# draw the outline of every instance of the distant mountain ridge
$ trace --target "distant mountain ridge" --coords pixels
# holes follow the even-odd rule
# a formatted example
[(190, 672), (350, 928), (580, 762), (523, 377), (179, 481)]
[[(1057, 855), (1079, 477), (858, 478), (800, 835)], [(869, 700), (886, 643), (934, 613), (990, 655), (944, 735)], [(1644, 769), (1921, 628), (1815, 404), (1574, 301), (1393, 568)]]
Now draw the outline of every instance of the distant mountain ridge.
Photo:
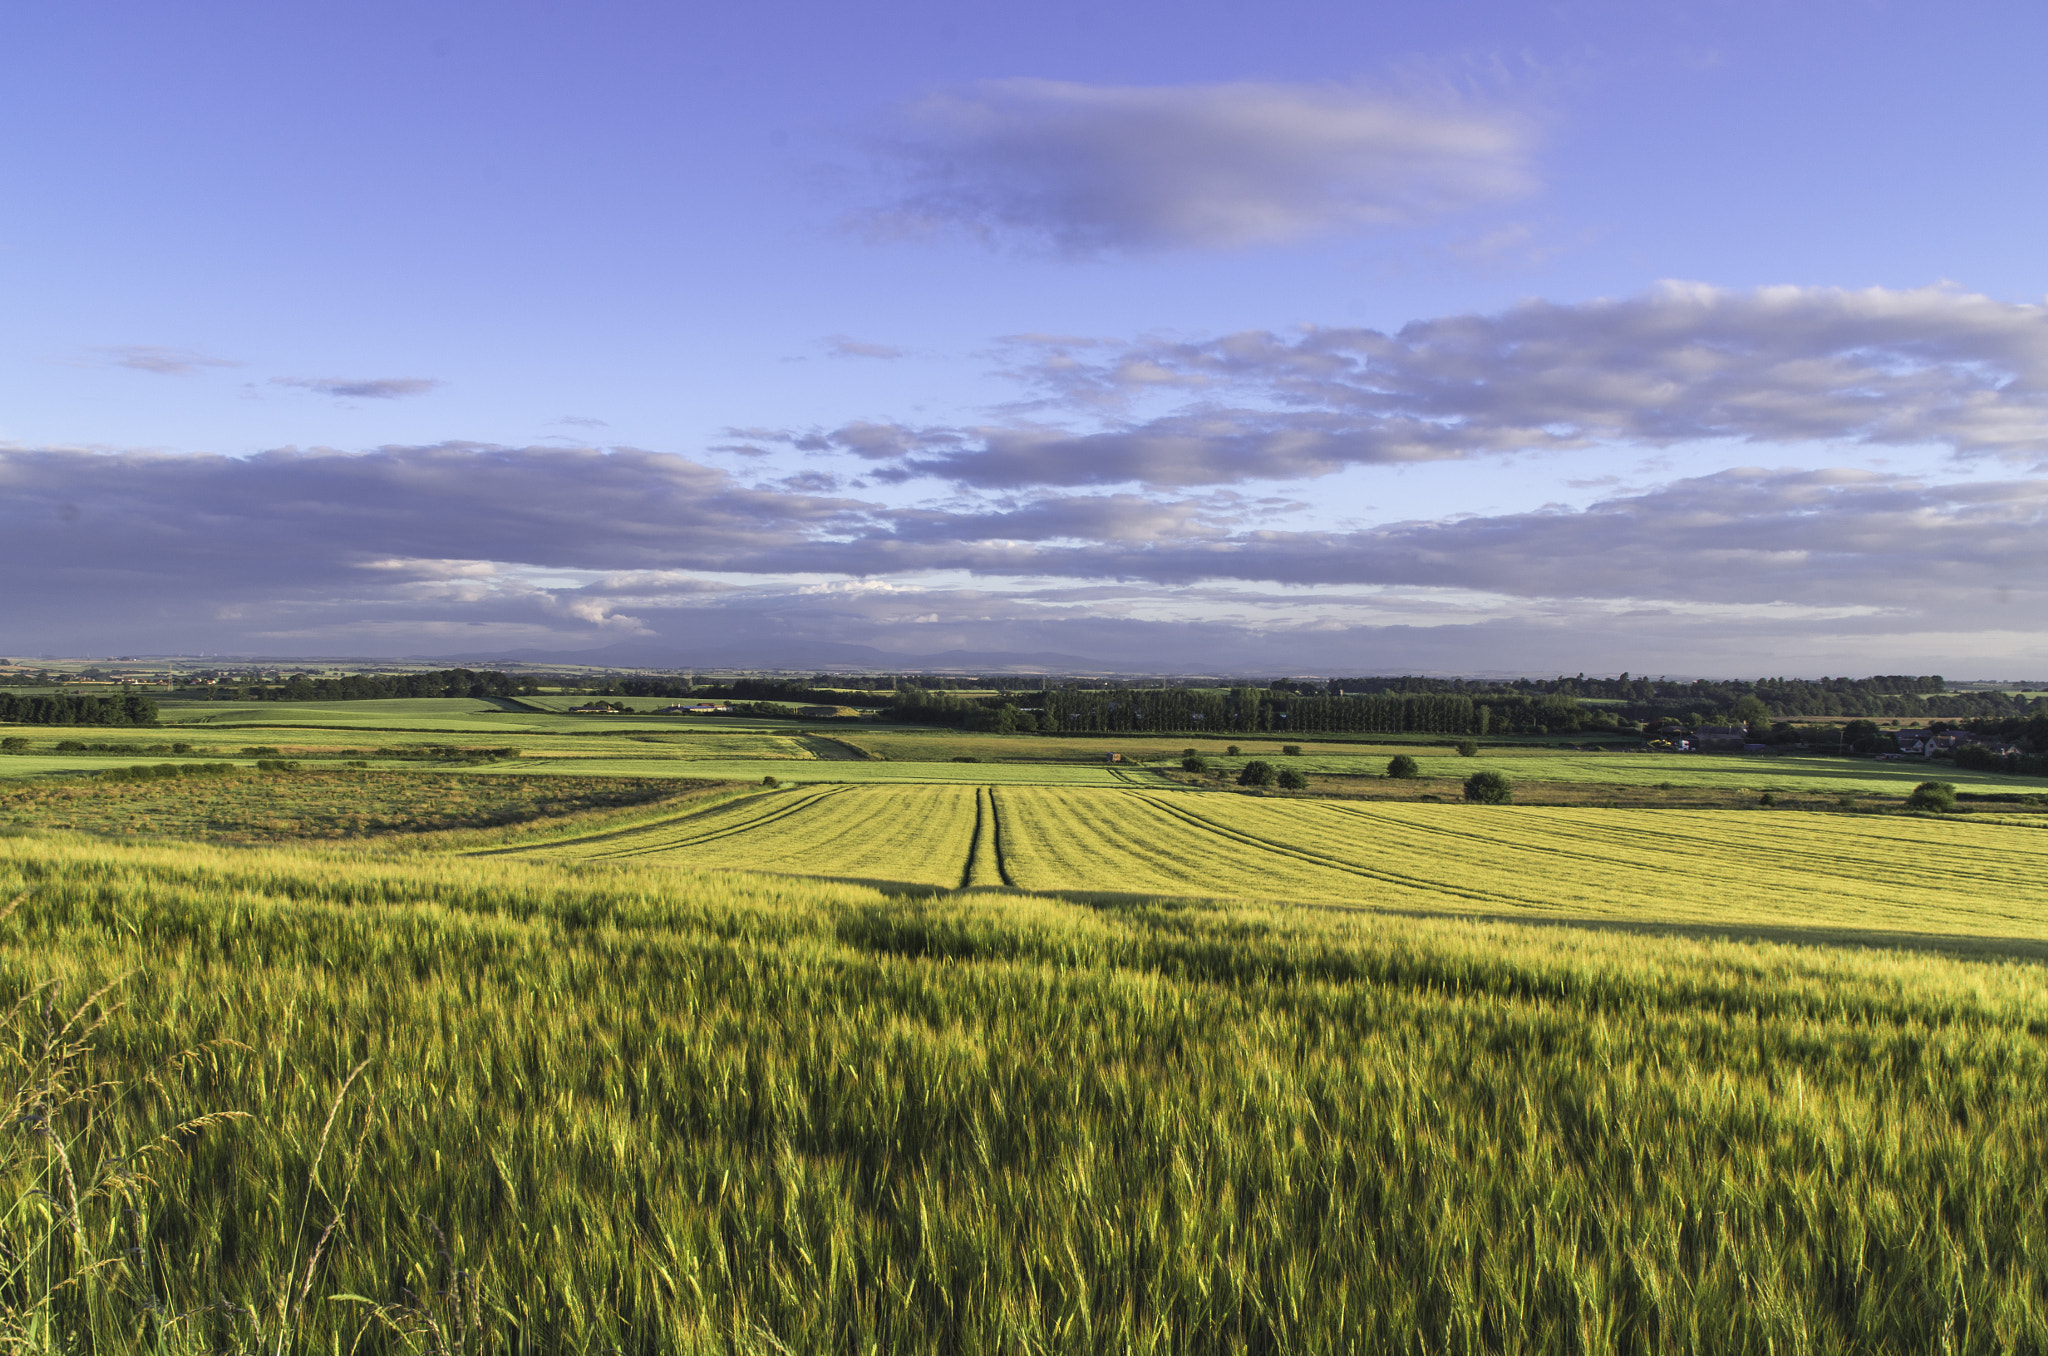
[(796, 640), (696, 648), (643, 642), (623, 642), (592, 650), (566, 651), (529, 648), (420, 656), (427, 661), (475, 667), (501, 661), (619, 668), (811, 670), (820, 672), (850, 669), (884, 672), (960, 671), (1038, 673), (1129, 673), (1153, 671), (1079, 655), (1050, 652), (991, 652), (951, 650), (934, 654), (904, 654), (852, 643)]

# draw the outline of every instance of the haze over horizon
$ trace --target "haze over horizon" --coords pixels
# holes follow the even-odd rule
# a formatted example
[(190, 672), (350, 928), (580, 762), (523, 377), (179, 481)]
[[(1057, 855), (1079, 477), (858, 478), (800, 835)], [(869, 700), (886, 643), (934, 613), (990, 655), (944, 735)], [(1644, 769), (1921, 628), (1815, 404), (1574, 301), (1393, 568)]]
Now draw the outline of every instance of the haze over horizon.
[(638, 663), (802, 665), (801, 656), (1064, 656), (1141, 671), (2033, 675), (2048, 666), (2048, 304), (2044, 304), (2043, 9), (2013, 0), (1927, 11), (1880, 3), (1293, 5), (824, 6), (218, 5), (179, 11), (120, 1), (11, 11), (0, 44), (0, 281), (9, 322), (0, 334), (0, 654), (514, 655), (604, 651)]

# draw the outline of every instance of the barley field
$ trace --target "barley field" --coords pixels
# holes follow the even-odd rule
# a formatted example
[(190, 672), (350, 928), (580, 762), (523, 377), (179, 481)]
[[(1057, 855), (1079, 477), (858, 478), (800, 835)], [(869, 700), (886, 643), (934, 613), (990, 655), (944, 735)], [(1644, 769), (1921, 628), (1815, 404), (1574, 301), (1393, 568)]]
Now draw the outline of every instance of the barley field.
[(917, 885), (991, 885), (1046, 892), (1143, 894), (1312, 903), (1483, 916), (1597, 919), (1630, 924), (1805, 929), (1816, 933), (1920, 935), (2008, 942), (2048, 954), (2048, 832), (2034, 827), (1952, 820), (1797, 814), (1737, 818), (1726, 813), (1342, 802), (1110, 788), (1002, 786), (952, 788), (849, 785), (767, 793), (624, 833), (530, 849), (566, 859), (644, 861), (700, 869), (771, 871)]
[[(50, 834), (0, 839), (0, 991), (29, 997), (5, 1026), (10, 1133), (0, 1148), (8, 1330), (35, 1350), (349, 1352), (2022, 1352), (2048, 1349), (2047, 971), (2031, 964), (1470, 923), (1245, 903), (1066, 901), (985, 891), (908, 900), (852, 885), (610, 862), (351, 858), (321, 851), (125, 846)], [(984, 791), (927, 788), (951, 851), (963, 846)]]

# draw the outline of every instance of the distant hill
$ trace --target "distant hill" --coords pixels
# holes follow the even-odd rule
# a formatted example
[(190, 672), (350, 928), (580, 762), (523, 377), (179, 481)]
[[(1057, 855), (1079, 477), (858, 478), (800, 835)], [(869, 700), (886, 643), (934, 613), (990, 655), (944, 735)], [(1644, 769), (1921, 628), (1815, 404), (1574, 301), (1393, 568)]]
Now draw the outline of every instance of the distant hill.
[(1111, 663), (1095, 658), (1055, 652), (989, 652), (953, 650), (932, 654), (897, 653), (863, 645), (827, 641), (789, 640), (725, 645), (696, 649), (665, 642), (629, 641), (591, 650), (564, 651), (527, 648), (433, 656), (432, 661), (475, 667), (497, 662), (613, 667), (798, 670), (938, 671), (1045, 673), (1125, 673), (1149, 671), (1132, 665)]

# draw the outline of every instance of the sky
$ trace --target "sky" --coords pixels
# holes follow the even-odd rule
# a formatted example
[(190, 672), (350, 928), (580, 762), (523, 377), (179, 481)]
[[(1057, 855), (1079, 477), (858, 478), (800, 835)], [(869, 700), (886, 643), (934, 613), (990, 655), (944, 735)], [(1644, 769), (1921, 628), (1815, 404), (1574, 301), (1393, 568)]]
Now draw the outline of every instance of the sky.
[(0, 655), (575, 656), (666, 667), (1005, 665), (1228, 674), (2048, 675), (2048, 87), (2037, 76), (2048, 13), (2036, 0), (1908, 3), (989, 3), (151, 4), (0, 5)]

